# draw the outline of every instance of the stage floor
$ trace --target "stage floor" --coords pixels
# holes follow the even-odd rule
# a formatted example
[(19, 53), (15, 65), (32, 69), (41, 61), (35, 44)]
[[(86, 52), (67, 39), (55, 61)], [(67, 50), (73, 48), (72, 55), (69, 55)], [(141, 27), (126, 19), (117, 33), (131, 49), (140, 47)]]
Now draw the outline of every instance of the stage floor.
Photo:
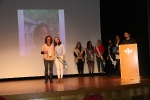
[(64, 82), (62, 83), (56, 83), (57, 79), (58, 78), (54, 78), (53, 81), (53, 83), (48, 82), (47, 84), (43, 83), (46, 81), (43, 79), (38, 79), (28, 80), (24, 80), (6, 81), (0, 82), (0, 95), (7, 95), (22, 94), (37, 93), (50, 92), (59, 91), (76, 90), (80, 90), (94, 88), (100, 88), (102, 92), (103, 91), (106, 90), (123, 88), (123, 86), (130, 87), (137, 86), (141, 86), (150, 85), (150, 79), (148, 78), (142, 78), (138, 80), (121, 80), (120, 77), (116, 76), (95, 76), (93, 77), (87, 76), (83, 77), (70, 77), (64, 78)]

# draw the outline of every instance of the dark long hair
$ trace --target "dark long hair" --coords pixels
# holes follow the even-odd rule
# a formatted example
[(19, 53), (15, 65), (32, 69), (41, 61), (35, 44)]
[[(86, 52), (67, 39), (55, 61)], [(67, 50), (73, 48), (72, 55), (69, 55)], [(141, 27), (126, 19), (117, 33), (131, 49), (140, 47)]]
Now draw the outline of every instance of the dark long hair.
[(49, 32), (50, 32), (47, 24), (45, 23), (41, 23), (37, 25), (34, 29), (34, 34), (37, 35), (41, 27), (45, 27), (48, 31)]
[[(119, 40), (120, 38), (119, 45), (121, 43), (121, 39), (119, 35), (115, 35), (119, 37)], [(115, 45), (117, 42), (117, 40), (115, 36)]]
[(51, 36), (49, 35), (45, 37), (45, 44), (47, 44), (47, 39), (49, 36), (51, 40), (50, 41), (50, 46), (53, 42), (53, 40)]
[(78, 42), (77, 42), (75, 49), (77, 49), (78, 45), (78, 43), (80, 44), (80, 46), (79, 50), (81, 50), (82, 46), (80, 42)]
[(38, 24), (34, 29), (34, 33), (33, 31), (34, 35), (34, 44), (37, 45), (39, 41), (38, 39), (39, 37), (40, 32), (39, 34), (39, 32), (40, 28), (45, 27), (47, 30), (49, 35), (50, 33), (50, 32), (47, 24), (45, 23), (42, 23)]
[[(90, 49), (89, 46), (91, 42), (92, 41), (88, 41), (87, 44), (87, 49)], [(91, 48), (93, 48), (92, 44), (91, 43)]]
[(57, 46), (57, 43), (55, 42), (55, 38), (59, 39), (58, 45), (62, 44), (62, 42), (61, 42), (59, 37), (55, 37), (54, 40), (54, 46)]
[(113, 44), (113, 39), (109, 38), (108, 41), (108, 45), (110, 45), (109, 41), (111, 41), (111, 44)]
[[(96, 40), (99, 41), (102, 46), (102, 41), (100, 39)], [(97, 43), (97, 45), (98, 45), (98, 44)]]

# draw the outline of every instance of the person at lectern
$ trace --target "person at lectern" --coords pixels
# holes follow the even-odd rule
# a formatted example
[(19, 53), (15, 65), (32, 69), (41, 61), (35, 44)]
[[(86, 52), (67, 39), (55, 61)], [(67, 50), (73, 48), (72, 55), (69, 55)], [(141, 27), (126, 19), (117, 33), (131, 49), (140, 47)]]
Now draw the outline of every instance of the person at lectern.
[(45, 83), (49, 82), (48, 81), (48, 70), (49, 68), (49, 73), (50, 83), (53, 83), (52, 79), (53, 77), (53, 65), (55, 56), (54, 58), (55, 49), (54, 51), (54, 45), (52, 44), (53, 40), (51, 36), (46, 36), (45, 38), (45, 42), (43, 46), (42, 47), (41, 55), (42, 53), (44, 58), (45, 72)]
[(86, 56), (88, 67), (89, 72), (90, 76), (93, 76), (94, 70), (94, 47), (92, 46), (92, 42), (90, 41), (87, 42), (86, 55), (88, 56)]
[(85, 59), (84, 56), (85, 58), (85, 51), (80, 42), (77, 42), (76, 46), (74, 50), (74, 60), (77, 65), (77, 66), (79, 77), (82, 76), (83, 76), (83, 72)]
[(63, 83), (63, 72), (64, 64), (63, 64), (65, 61), (65, 49), (64, 45), (57, 36), (56, 38), (55, 36), (54, 41), (55, 53), (56, 59), (55, 57), (55, 62), (57, 73), (58, 79), (57, 83)]
[(103, 57), (104, 50), (104, 46), (102, 45), (101, 40), (98, 39), (97, 42), (97, 46), (95, 46), (96, 60), (97, 60), (98, 72), (101, 73), (105, 73), (104, 70), (105, 65), (105, 61)]
[(124, 39), (122, 42), (122, 44), (135, 44), (136, 42), (134, 39), (130, 38), (130, 33), (128, 32), (124, 32), (125, 41)]

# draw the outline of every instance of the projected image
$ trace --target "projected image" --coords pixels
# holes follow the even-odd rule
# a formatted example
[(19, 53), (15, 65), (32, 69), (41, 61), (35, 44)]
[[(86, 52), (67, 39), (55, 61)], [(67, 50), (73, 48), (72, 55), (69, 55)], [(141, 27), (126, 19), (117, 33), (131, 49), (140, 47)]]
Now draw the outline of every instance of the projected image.
[(44, 40), (47, 35), (49, 35), (53, 37), (51, 38), (58, 37), (59, 37), (63, 43), (63, 44), (67, 44), (65, 42), (65, 32), (64, 15), (64, 10), (18, 10), (18, 25), (19, 33), (18, 31), (19, 37), (19, 42), (20, 56), (36, 56), (40, 55), (41, 48), (44, 43)]

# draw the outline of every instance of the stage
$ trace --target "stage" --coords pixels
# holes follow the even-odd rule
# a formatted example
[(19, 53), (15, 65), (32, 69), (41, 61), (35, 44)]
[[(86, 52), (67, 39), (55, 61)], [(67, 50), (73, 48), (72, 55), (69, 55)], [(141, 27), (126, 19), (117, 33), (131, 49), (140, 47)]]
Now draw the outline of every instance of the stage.
[(53, 83), (48, 82), (47, 84), (43, 83), (46, 81), (43, 79), (21, 80), (7, 81), (1, 81), (0, 84), (0, 96), (2, 96), (8, 100), (24, 100), (28, 99), (37, 100), (82, 100), (83, 98), (86, 94), (97, 93), (101, 93), (102, 97), (103, 95), (105, 99), (103, 100), (110, 100), (116, 98), (123, 98), (133, 96), (144, 95), (149, 94), (150, 90), (150, 78), (142, 78), (138, 80), (121, 80), (120, 77), (116, 76), (95, 76), (91, 77), (89, 76), (85, 76), (83, 77), (65, 77), (63, 83), (56, 83), (57, 79), (58, 78), (54, 78), (53, 81)]

